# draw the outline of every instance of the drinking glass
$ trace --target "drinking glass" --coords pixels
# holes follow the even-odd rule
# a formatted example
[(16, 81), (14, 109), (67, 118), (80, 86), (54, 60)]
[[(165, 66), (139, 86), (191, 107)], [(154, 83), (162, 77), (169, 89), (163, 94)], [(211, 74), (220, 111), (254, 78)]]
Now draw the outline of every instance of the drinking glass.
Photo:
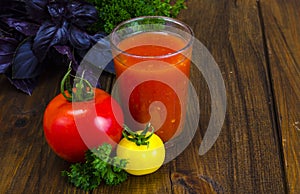
[(117, 95), (124, 112), (125, 124), (135, 131), (143, 129), (146, 124), (150, 122), (154, 128), (157, 135), (165, 142), (166, 142), (180, 134), (185, 121), (190, 70), (190, 62), (192, 53), (193, 37), (193, 32), (189, 26), (179, 20), (171, 18), (159, 16), (145, 16), (131, 19), (120, 24), (115, 28), (110, 36), (111, 45), (116, 73), (116, 78), (115, 86)]

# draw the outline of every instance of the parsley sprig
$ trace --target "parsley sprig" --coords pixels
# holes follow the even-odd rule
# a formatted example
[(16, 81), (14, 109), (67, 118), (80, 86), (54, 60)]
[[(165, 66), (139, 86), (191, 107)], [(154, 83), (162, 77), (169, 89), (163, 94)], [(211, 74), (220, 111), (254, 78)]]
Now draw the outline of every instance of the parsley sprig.
[(180, 11), (187, 8), (185, 0), (86, 0), (94, 5), (98, 12), (98, 21), (93, 28), (94, 31), (100, 31), (98, 30), (104, 31), (109, 34), (113, 29), (117, 25), (121, 22), (127, 20), (131, 18), (142, 16), (152, 16), (156, 15), (158, 16), (177, 17)]
[(70, 166), (70, 171), (62, 171), (62, 175), (67, 177), (70, 183), (74, 184), (75, 186), (80, 188), (84, 190), (92, 190), (98, 187), (103, 180), (107, 185), (116, 185), (123, 182), (127, 179), (127, 172), (123, 170), (128, 162), (124, 159), (121, 159), (117, 157), (110, 157), (112, 149), (111, 144), (103, 144), (103, 145), (91, 150), (88, 150), (85, 155), (86, 162), (82, 163), (75, 163)]

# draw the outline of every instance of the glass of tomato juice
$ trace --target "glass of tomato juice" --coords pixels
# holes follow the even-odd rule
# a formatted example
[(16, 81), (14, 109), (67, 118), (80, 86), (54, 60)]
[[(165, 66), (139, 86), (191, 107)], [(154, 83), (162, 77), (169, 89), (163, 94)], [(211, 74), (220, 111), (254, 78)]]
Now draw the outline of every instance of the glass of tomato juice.
[(175, 137), (181, 133), (185, 121), (190, 70), (190, 61), (192, 53), (193, 37), (193, 32), (190, 27), (182, 22), (172, 18), (157, 16), (146, 16), (131, 19), (119, 24), (113, 31), (110, 36), (111, 45), (116, 73), (117, 78), (115, 83), (117, 96), (124, 112), (125, 122), (132, 130), (139, 130), (143, 129), (146, 123), (150, 122), (155, 129), (155, 133), (165, 142)]

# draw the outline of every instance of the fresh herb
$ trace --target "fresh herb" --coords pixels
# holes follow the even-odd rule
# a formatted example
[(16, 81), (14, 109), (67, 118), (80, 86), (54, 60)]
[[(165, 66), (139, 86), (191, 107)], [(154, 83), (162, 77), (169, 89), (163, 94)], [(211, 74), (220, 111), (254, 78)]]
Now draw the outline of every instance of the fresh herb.
[[(73, 70), (77, 70), (80, 61), (91, 47), (97, 42), (107, 40), (102, 40), (104, 36), (103, 33), (90, 33), (89, 27), (97, 21), (98, 17), (98, 13), (94, 6), (87, 2), (79, 0), (28, 0), (24, 1), (8, 0), (1, 0), (0, 5), (0, 42), (1, 46), (0, 51), (0, 72), (6, 75), (13, 85), (25, 92), (31, 95), (39, 75), (50, 65), (47, 61), (57, 58), (58, 54), (68, 57), (73, 63)], [(107, 45), (105, 41), (104, 45)], [(57, 55), (52, 55), (54, 53)]]
[(104, 31), (109, 34), (115, 26), (121, 22), (135, 17), (142, 16), (149, 16), (154, 15), (172, 17), (177, 17), (177, 16), (181, 10), (186, 8), (185, 0), (178, 0), (174, 1), (168, 0), (87, 0), (95, 6), (99, 14), (99, 18), (98, 22), (94, 26), (93, 30), (99, 30)]
[(111, 144), (104, 144), (95, 149), (89, 150), (87, 151), (85, 156), (86, 162), (84, 163), (75, 163), (70, 166), (70, 171), (63, 171), (62, 174), (63, 176), (67, 176), (69, 181), (77, 187), (86, 190), (92, 190), (98, 187), (103, 180), (107, 185), (116, 185), (123, 182), (127, 179), (127, 173), (123, 170), (127, 164), (126, 160), (115, 157), (110, 157), (112, 149)]

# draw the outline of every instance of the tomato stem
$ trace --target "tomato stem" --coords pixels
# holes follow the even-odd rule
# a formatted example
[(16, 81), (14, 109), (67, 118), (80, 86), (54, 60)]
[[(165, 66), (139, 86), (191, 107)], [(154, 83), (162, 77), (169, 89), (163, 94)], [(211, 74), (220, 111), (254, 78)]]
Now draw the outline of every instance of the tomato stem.
[[(143, 131), (139, 134), (130, 130), (125, 124), (124, 126), (124, 130), (122, 132), (123, 136), (128, 140), (132, 142), (136, 143), (137, 146), (145, 145), (149, 146), (149, 141), (148, 141), (154, 133), (154, 127), (150, 124), (152, 123), (148, 123)], [(149, 135), (147, 135), (147, 131), (148, 132), (150, 128), (152, 129)]]
[[(72, 88), (70, 82), (70, 75), (72, 68), (71, 70), (70, 65), (66, 74), (65, 74), (61, 82), (60, 89), (61, 94), (65, 97), (66, 100), (71, 101), (72, 101)], [(66, 86), (66, 91), (65, 89)]]
[[(76, 101), (86, 101), (90, 100), (94, 98), (94, 93), (93, 88), (89, 81), (85, 79), (84, 80), (84, 75), (85, 71), (83, 72), (81, 77), (71, 75), (72, 68), (71, 67), (72, 62), (70, 62), (69, 67), (67, 72), (64, 76), (61, 82), (60, 89), (61, 94), (65, 97), (65, 99), (69, 101), (69, 102)], [(75, 87), (73, 88), (71, 84), (71, 76), (74, 77), (74, 83)]]

